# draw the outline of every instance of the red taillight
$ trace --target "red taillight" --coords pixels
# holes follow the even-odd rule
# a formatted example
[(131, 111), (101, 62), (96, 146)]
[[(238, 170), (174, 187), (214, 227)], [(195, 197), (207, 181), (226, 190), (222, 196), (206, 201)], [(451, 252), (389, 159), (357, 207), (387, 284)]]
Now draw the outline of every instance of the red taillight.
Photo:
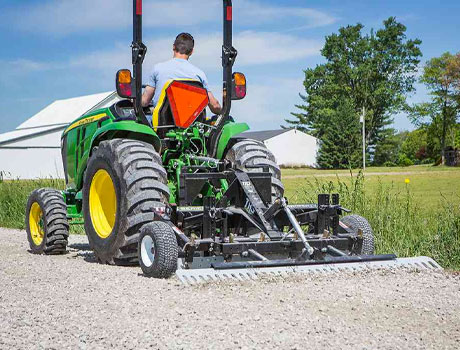
[(231, 21), (232, 19), (232, 6), (228, 6), (227, 9), (227, 21)]
[(240, 86), (235, 86), (235, 94), (238, 99), (243, 99), (246, 95), (246, 86), (244, 85)]
[(142, 15), (142, 0), (137, 0), (136, 5), (136, 14), (138, 15)]
[(131, 97), (132, 95), (132, 85), (130, 84), (122, 84), (122, 83), (118, 85), (118, 87), (119, 95), (123, 97)]

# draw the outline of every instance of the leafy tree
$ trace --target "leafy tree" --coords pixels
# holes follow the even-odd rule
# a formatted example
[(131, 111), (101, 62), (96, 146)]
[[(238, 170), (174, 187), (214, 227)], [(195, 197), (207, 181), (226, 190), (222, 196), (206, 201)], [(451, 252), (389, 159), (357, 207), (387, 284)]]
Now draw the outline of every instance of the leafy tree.
[(395, 166), (399, 164), (400, 162), (401, 149), (409, 133), (405, 131), (400, 133), (395, 133), (393, 129), (389, 129), (391, 132), (382, 142), (378, 143), (375, 149), (373, 161), (373, 165), (382, 165)]
[(430, 159), (427, 150), (427, 129), (418, 129), (410, 132), (406, 131), (392, 134), (382, 142), (378, 144), (375, 150), (373, 162), (374, 165), (398, 166), (404, 166), (422, 163), (428, 159)]
[(420, 82), (425, 84), (431, 95), (431, 101), (414, 105), (408, 109), (413, 123), (418, 126), (425, 127), (428, 133), (428, 147), (432, 152), (441, 156), (442, 164), (445, 162), (444, 151), (447, 145), (453, 146), (455, 142), (456, 130), (456, 125), (460, 112), (460, 54), (454, 55), (447, 52), (440, 57), (433, 58), (426, 63), (421, 77)]
[(428, 158), (427, 149), (427, 133), (425, 129), (417, 129), (407, 134), (401, 146), (400, 152), (413, 162), (415, 163), (419, 163)]
[[(306, 69), (304, 85), (306, 94), (301, 96), (304, 104), (295, 106), (301, 111), (292, 114), (295, 118), (286, 122), (319, 138), (322, 142), (318, 162), (320, 166), (347, 167), (351, 164), (360, 163), (361, 154), (360, 143), (359, 113), (365, 108), (366, 132), (366, 146), (373, 147), (390, 135), (386, 130), (391, 121), (391, 115), (401, 110), (405, 104), (406, 95), (413, 90), (414, 77), (421, 53), (419, 48), (420, 40), (406, 40), (406, 27), (397, 21), (393, 16), (384, 21), (384, 28), (366, 35), (362, 33), (363, 25), (359, 24), (340, 28), (339, 33), (328, 36), (321, 52), (327, 62), (314, 68)], [(330, 152), (339, 152), (338, 156)]]
[(360, 150), (361, 141), (360, 132), (360, 125), (359, 120), (356, 116), (354, 108), (351, 100), (346, 100), (338, 104), (335, 109), (331, 110), (326, 117), (332, 121), (328, 129), (328, 133), (327, 137), (323, 137), (317, 160), (318, 164), (323, 168), (332, 169), (344, 167), (351, 168), (361, 165), (362, 157)]

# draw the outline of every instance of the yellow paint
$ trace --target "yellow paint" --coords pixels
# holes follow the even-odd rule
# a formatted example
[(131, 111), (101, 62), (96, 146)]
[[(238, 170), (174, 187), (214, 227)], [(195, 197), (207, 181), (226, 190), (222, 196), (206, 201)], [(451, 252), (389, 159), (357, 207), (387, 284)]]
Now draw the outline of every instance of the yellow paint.
[(90, 187), (89, 198), (89, 208), (91, 220), (94, 228), (100, 238), (104, 239), (110, 236), (115, 224), (117, 208), (117, 201), (115, 189), (112, 179), (107, 171), (103, 169), (99, 169), (93, 177)]
[(101, 113), (103, 114), (100, 114), (88, 117), (77, 121), (72, 124), (66, 129), (64, 133), (66, 133), (75, 128), (83, 125), (88, 124), (101, 119), (107, 116), (107, 114), (105, 113)]
[(33, 242), (36, 246), (40, 246), (42, 244), (45, 234), (43, 226), (43, 214), (42, 210), (40, 206), (37, 202), (34, 202), (31, 207), (29, 215), (29, 225), (31, 237)]
[(165, 101), (167, 93), (166, 91), (169, 86), (173, 81), (174, 80), (168, 80), (163, 87), (158, 101), (153, 111), (152, 116), (152, 127), (153, 127), (155, 131), (157, 131), (159, 122), (159, 113)]

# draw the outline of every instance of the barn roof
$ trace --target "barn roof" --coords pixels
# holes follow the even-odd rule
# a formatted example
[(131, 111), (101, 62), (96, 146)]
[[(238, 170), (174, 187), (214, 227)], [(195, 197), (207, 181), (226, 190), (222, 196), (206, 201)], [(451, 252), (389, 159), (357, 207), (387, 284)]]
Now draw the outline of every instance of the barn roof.
[(293, 129), (291, 128), (287, 128), (289, 129), (268, 130), (264, 131), (255, 131), (245, 132), (241, 134), (242, 136), (259, 141), (264, 141), (289, 131)]
[(119, 97), (113, 91), (97, 94), (61, 100), (57, 100), (21, 124), (14, 130), (0, 135), (0, 147), (15, 142), (52, 133), (64, 129), (67, 125), (78, 117), (92, 110), (109, 106)]

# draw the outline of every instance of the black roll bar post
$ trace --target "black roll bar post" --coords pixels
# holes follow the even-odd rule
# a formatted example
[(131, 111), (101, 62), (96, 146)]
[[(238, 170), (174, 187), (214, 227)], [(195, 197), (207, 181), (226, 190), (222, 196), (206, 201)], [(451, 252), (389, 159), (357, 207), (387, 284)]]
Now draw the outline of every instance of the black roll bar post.
[(224, 121), (229, 116), (231, 107), (232, 95), (233, 66), (237, 56), (237, 50), (233, 46), (233, 15), (232, 0), (223, 0), (223, 37), (222, 56), (223, 78), (223, 107), (222, 114)]
[(135, 114), (139, 122), (146, 125), (149, 125), (143, 110), (142, 103), (142, 65), (148, 49), (142, 41), (142, 0), (133, 0), (133, 32), (132, 53), (133, 75), (135, 88), (134, 103)]

